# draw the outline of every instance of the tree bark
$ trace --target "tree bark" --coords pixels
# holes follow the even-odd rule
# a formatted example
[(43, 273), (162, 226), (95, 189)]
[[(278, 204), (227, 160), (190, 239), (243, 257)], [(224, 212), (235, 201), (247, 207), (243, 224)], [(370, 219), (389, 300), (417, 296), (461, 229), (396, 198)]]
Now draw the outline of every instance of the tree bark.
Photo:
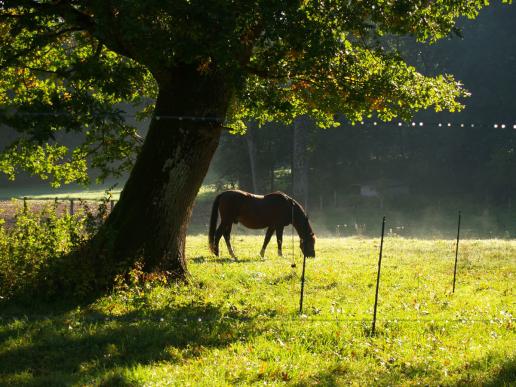
[(96, 287), (107, 288), (117, 274), (122, 274), (132, 267), (136, 261), (141, 260), (145, 272), (164, 272), (176, 279), (185, 278), (188, 273), (185, 254), (185, 242), (187, 228), (195, 198), (205, 176), (221, 135), (222, 122), (208, 117), (224, 117), (229, 99), (223, 80), (216, 76), (201, 76), (196, 69), (184, 66), (158, 82), (160, 87), (153, 119), (141, 150), (130, 176), (121, 194), (120, 199), (104, 225), (90, 245), (88, 254), (95, 258)]

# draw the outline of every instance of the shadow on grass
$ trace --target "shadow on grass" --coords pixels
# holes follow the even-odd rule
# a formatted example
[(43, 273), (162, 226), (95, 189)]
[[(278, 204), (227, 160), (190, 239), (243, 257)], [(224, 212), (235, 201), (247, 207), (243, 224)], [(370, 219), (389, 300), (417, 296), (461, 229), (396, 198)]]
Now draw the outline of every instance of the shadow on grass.
[(232, 258), (228, 257), (221, 257), (207, 258), (200, 256), (202, 257), (196, 257), (190, 260), (195, 263), (215, 263), (224, 265), (225, 264), (245, 264), (259, 262), (265, 262), (266, 260), (259, 257), (250, 259), (248, 258), (243, 259), (237, 258), (236, 260)]
[(217, 306), (196, 304), (150, 311), (137, 311), (114, 317), (94, 312), (87, 314), (83, 312), (76, 316), (70, 313), (54, 313), (50, 310), (44, 318), (28, 314), (14, 322), (13, 318), (2, 317), (0, 323), (0, 384), (49, 385), (68, 385), (73, 383), (102, 385), (131, 385), (123, 374), (123, 370), (138, 365), (146, 365), (161, 361), (176, 363), (200, 356), (208, 348), (224, 347), (235, 341), (256, 333), (252, 328), (252, 321), (237, 314), (224, 314)]
[(194, 263), (198, 264), (205, 263), (230, 264), (243, 264), (254, 263), (258, 262), (263, 263), (280, 261), (285, 263), (285, 265), (291, 266), (292, 262), (288, 258), (282, 257), (269, 257), (261, 258), (258, 254), (253, 258), (237, 258), (236, 260), (230, 257), (217, 257), (213, 256), (207, 257), (203, 256), (199, 256), (189, 259)]
[[(516, 384), (516, 359), (512, 358), (502, 363), (497, 371), (492, 376), (485, 380), (480, 381), (482, 385), (491, 387), (500, 386), (508, 386)], [(472, 365), (473, 370), (482, 370), (485, 366), (485, 361), (480, 361), (482, 362), (477, 362)], [(461, 383), (465, 384), (463, 385), (472, 384), (468, 379)], [(487, 355), (487, 359), (491, 358)], [(473, 385), (474, 384), (478, 381), (474, 381)]]
[[(489, 386), (506, 386), (513, 385), (516, 380), (516, 359), (510, 359), (501, 362), (500, 357), (493, 353), (489, 353), (481, 360), (468, 364), (457, 370), (449, 370), (454, 373), (459, 373), (459, 379), (453, 383), (453, 385), (468, 386), (468, 385)], [(416, 382), (425, 384), (446, 385), (451, 383), (445, 379), (443, 370), (429, 369), (423, 364), (418, 364), (401, 368), (395, 367), (384, 372), (377, 374), (373, 384), (381, 386), (408, 384)]]
[(341, 365), (333, 366), (327, 369), (315, 374), (308, 377), (292, 385), (298, 387), (311, 386), (318, 385), (331, 387), (342, 386), (344, 381), (346, 380), (345, 375), (347, 371), (345, 366)]
[[(440, 370), (434, 369), (429, 369), (423, 364), (419, 364), (401, 368), (395, 367), (389, 369), (382, 372), (373, 373), (365, 372), (360, 379), (360, 383), (364, 385), (387, 386), (420, 384), (429, 385), (449, 385), (470, 386), (468, 385), (496, 387), (497, 386), (512, 386), (516, 380), (516, 359), (510, 359), (500, 364), (496, 364), (497, 358), (492, 354), (488, 354), (485, 358), (468, 366), (468, 368), (457, 372), (461, 372), (459, 380), (452, 382), (449, 380), (443, 379), (444, 375)], [(346, 365), (343, 363), (332, 366), (318, 373), (309, 376), (293, 384), (300, 387), (305, 386), (319, 385), (330, 386), (341, 386), (350, 382)], [(486, 371), (486, 361), (491, 372)]]

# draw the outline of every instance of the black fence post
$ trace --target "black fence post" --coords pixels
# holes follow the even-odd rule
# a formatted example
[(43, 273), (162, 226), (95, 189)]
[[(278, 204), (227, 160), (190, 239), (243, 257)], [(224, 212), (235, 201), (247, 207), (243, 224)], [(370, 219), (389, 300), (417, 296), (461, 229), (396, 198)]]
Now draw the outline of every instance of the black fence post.
[(303, 310), (304, 291), (305, 275), (306, 257), (303, 253), (303, 263), (301, 281), (300, 301), (299, 315), (300, 314), (302, 314)]
[(23, 213), (27, 215), (28, 209), (27, 197), (24, 197), (23, 200)]
[(372, 327), (371, 334), (373, 335), (375, 334), (376, 320), (378, 300), (379, 288), (380, 277), (381, 269), (382, 254), (383, 250), (384, 232), (385, 228), (386, 217), (384, 216), (382, 221), (381, 240), (379, 256), (378, 265), (377, 279), (376, 284), (375, 300), (374, 307)]
[(458, 219), (457, 238), (456, 243), (455, 262), (454, 267), (453, 284), (453, 288), (452, 292), (453, 294), (455, 290), (456, 280), (456, 276), (457, 268), (458, 256), (459, 242), (460, 236), (461, 216), (461, 211), (459, 211), (458, 214)]
[(70, 215), (73, 216), (74, 214), (74, 199), (70, 199)]

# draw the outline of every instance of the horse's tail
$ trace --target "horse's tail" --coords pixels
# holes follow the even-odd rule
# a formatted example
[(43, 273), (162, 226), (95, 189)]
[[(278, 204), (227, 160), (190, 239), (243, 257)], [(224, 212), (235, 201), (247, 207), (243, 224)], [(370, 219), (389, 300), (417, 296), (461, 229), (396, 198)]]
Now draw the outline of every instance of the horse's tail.
[(217, 224), (218, 218), (218, 214), (219, 202), (221, 194), (219, 194), (215, 199), (212, 206), (209, 229), (209, 244), (210, 252), (211, 250), (214, 254), (214, 245), (215, 231)]

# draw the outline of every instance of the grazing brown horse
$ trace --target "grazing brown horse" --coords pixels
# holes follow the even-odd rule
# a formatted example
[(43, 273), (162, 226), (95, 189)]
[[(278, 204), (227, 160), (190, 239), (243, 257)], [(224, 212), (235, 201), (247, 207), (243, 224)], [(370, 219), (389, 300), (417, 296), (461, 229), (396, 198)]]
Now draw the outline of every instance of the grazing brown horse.
[[(315, 257), (314, 247), (315, 241), (315, 236), (309, 223), (308, 218), (300, 204), (283, 192), (276, 192), (265, 195), (256, 195), (238, 190), (229, 190), (223, 192), (216, 197), (212, 207), (209, 232), (209, 243), (210, 249), (217, 257), (219, 253), (219, 240), (223, 235), (230, 254), (235, 260), (236, 257), (231, 246), (230, 235), (233, 223), (240, 223), (248, 228), (255, 229), (267, 228), (263, 246), (260, 253), (262, 259), (273, 232), (276, 232), (279, 256), (282, 256), (282, 240), (284, 227), (292, 223), (300, 237), (300, 246), (304, 256)], [(216, 229), (219, 211), (221, 218), (221, 224)]]

